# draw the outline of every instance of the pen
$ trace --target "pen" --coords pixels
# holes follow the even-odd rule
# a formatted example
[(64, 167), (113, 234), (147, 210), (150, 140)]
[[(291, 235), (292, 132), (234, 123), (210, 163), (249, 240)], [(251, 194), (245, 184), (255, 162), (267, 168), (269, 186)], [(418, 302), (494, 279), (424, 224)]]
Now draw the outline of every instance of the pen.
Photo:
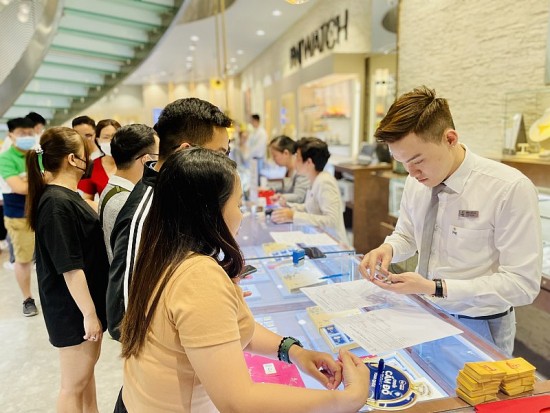
[(335, 278), (342, 277), (346, 275), (346, 276), (349, 274), (345, 274), (340, 273), (336, 274), (335, 274), (323, 276), (318, 279), (324, 280), (325, 279), (330, 279)]
[(383, 381), (382, 383), (382, 378), (384, 370), (384, 360), (381, 358), (378, 363), (377, 374), (376, 383), (375, 381), (374, 397), (375, 401), (379, 399), (380, 397), (381, 388)]

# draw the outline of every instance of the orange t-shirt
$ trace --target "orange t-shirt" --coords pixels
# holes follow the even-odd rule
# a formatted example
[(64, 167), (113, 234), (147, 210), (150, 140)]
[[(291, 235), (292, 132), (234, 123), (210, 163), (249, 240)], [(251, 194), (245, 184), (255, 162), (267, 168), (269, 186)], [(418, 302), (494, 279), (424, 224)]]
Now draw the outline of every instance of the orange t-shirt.
[(184, 261), (176, 270), (164, 290), (150, 325), (144, 345), (139, 355), (125, 360), (123, 387), (123, 399), (128, 412), (178, 412), (209, 413), (218, 411), (207, 394), (188, 359), (185, 349), (211, 346), (239, 340), (243, 349), (247, 346), (253, 336), (255, 323), (249, 308), (244, 300), (241, 288), (233, 282), (213, 258), (200, 255), (194, 255)]

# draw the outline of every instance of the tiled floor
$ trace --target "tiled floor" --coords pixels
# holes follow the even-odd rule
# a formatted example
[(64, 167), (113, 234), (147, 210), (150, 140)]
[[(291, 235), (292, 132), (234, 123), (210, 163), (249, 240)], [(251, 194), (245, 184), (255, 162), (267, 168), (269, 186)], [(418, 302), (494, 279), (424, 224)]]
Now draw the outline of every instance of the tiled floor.
[[(49, 342), (42, 315), (27, 318), (22, 315), (22, 298), (16, 282), (14, 272), (3, 268), (3, 264), (8, 254), (4, 250), (0, 254), (0, 409), (2, 413), (54, 413), (59, 385), (59, 369), (58, 352)], [(99, 410), (102, 413), (112, 412), (122, 381), (122, 363), (119, 356), (120, 344), (104, 336), (101, 356), (95, 370)], [(36, 281), (36, 273), (32, 273), (32, 290), (40, 311)]]

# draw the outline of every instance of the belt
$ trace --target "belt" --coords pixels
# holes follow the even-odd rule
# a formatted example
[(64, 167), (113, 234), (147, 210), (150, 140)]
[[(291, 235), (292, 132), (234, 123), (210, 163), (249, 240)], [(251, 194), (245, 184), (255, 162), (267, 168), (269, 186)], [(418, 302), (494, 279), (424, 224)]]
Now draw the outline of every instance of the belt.
[(486, 320), (497, 319), (505, 316), (513, 312), (514, 311), (514, 307), (510, 307), (509, 309), (503, 312), (496, 314), (491, 315), (474, 317), (463, 315), (452, 315), (459, 319), (463, 319), (482, 320)]

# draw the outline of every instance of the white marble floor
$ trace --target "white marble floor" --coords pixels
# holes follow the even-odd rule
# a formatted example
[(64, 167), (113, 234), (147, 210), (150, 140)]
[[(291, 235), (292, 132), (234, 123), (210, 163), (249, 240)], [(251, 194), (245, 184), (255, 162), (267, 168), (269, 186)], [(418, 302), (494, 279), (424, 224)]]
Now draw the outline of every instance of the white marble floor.
[[(1, 251), (0, 257), (0, 411), (4, 413), (54, 413), (59, 385), (59, 369), (58, 352), (49, 342), (42, 314), (27, 318), (22, 315), (22, 297), (16, 282), (14, 272), (2, 267), (8, 256), (7, 251)], [(95, 371), (99, 410), (102, 413), (112, 412), (122, 381), (122, 362), (119, 356), (120, 345), (106, 334), (103, 340), (102, 353)], [(35, 272), (32, 276), (32, 288), (34, 297), (40, 312)]]

